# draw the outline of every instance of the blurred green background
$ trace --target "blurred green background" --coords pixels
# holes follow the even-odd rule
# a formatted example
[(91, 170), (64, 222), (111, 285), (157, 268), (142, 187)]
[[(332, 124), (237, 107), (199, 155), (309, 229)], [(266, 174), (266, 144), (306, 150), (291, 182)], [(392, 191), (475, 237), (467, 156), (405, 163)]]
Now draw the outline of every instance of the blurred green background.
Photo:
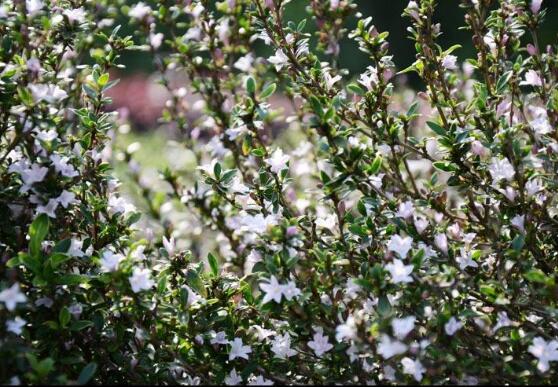
[[(410, 20), (401, 16), (404, 8), (408, 5), (408, 0), (356, 0), (357, 8), (365, 17), (372, 16), (374, 25), (381, 31), (389, 31), (390, 50), (399, 69), (405, 68), (415, 60), (415, 53), (413, 45), (408, 36), (407, 28)], [(437, 6), (436, 21), (441, 23), (443, 33), (438, 42), (446, 48), (454, 44), (460, 44), (464, 47), (455, 53), (462, 59), (474, 55), (470, 34), (466, 31), (458, 29), (464, 25), (464, 12), (459, 6), (460, 0), (439, 0)], [(340, 62), (343, 67), (349, 69), (353, 74), (362, 72), (369, 64), (365, 55), (359, 51), (355, 42), (346, 38), (342, 41)], [(540, 43), (543, 47), (548, 44), (557, 42), (558, 26), (558, 0), (544, 0), (542, 6), (547, 9), (546, 21), (539, 32)], [(151, 73), (153, 69), (149, 56), (138, 52), (134, 52), (126, 55), (124, 62), (128, 72), (142, 72)], [(298, 21), (309, 16), (304, 8), (308, 5), (308, 0), (293, 0), (287, 7), (286, 20)], [(351, 30), (356, 25), (356, 17), (351, 17), (348, 22), (348, 29)], [(133, 26), (128, 26), (126, 33), (133, 34)], [(314, 27), (313, 23), (307, 23), (308, 33)], [(411, 77), (411, 84), (418, 85), (417, 80)], [(266, 51), (261, 55), (268, 55)]]

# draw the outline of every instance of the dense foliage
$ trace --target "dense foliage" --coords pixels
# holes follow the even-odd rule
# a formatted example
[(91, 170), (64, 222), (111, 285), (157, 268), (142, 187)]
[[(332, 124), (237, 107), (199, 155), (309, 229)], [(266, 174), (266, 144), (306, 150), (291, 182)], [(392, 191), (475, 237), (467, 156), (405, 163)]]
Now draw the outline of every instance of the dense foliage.
[[(296, 24), (284, 19), (287, 0), (165, 1), (154, 2), (6, 0), (0, 8), (0, 383), (223, 383), (230, 384), (415, 383), (558, 383), (558, 284), (558, 87), (558, 46), (539, 47), (536, 31), (546, 15), (541, 0), (463, 0), (459, 3), (478, 55), (460, 63), (454, 55), (459, 46), (442, 47), (436, 43), (443, 27), (434, 21), (435, 0), (410, 1), (403, 12), (416, 50), (416, 62), (407, 69), (396, 69), (389, 51), (388, 34), (377, 30), (350, 0), (307, 1), (308, 19)], [(169, 97), (160, 124), (177, 132), (179, 146), (196, 167), (162, 169), (159, 183), (148, 180), (134, 157), (135, 145), (119, 151), (112, 141), (124, 120), (108, 110), (111, 72), (129, 49), (150, 52)], [(338, 67), (340, 39), (349, 39), (369, 57), (370, 67), (355, 76)], [(115, 153), (126, 162), (144, 202), (133, 204), (123, 196), (112, 169)], [(425, 84), (419, 93), (395, 85), (400, 73), (416, 72)], [(119, 18), (135, 25), (135, 36), (123, 37), (115, 23)], [(343, 23), (351, 14), (360, 18), (356, 29), (348, 32)], [(317, 23), (317, 36), (306, 34), (306, 23)], [(270, 55), (260, 56), (262, 43)]]

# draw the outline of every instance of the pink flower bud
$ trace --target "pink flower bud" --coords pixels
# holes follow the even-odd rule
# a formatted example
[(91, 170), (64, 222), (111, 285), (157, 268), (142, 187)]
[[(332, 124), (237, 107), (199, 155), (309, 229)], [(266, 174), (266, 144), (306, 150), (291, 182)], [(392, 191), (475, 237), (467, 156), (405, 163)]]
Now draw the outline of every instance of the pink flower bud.
[(538, 53), (536, 48), (533, 44), (529, 43), (527, 46), (527, 52), (530, 54), (528, 55), (534, 56)]
[(487, 149), (483, 146), (481, 142), (477, 140), (476, 140), (472, 142), (471, 147), (472, 152), (476, 155), (481, 157), (486, 155), (487, 153)]
[(542, 0), (532, 0), (530, 8), (533, 13), (534, 14), (538, 14), (541, 8), (542, 2)]

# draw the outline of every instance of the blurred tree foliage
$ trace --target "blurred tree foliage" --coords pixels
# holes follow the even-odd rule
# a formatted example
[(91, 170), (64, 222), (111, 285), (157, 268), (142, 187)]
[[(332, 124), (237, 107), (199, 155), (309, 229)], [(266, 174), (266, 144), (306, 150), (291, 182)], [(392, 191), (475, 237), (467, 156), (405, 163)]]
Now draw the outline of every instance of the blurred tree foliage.
[[(408, 5), (408, 0), (354, 0), (358, 6), (357, 11), (366, 16), (372, 16), (374, 25), (381, 31), (389, 31), (390, 50), (394, 57), (394, 61), (398, 67), (403, 69), (415, 61), (415, 50), (407, 32), (408, 20), (401, 16), (404, 8)], [(439, 0), (437, 7), (437, 22), (441, 23), (443, 34), (438, 41), (445, 48), (458, 42), (463, 47), (455, 52), (460, 59), (473, 56), (473, 49), (470, 34), (460, 29), (464, 24), (464, 13), (455, 6), (460, 0)], [(341, 66), (348, 69), (352, 74), (361, 73), (369, 64), (365, 55), (359, 51), (356, 45), (345, 38), (341, 43), (341, 53), (340, 60)], [(558, 17), (558, 0), (545, 0), (542, 5), (548, 10), (546, 20), (539, 32), (539, 39), (543, 47), (554, 40), (558, 32), (558, 25), (554, 22)], [(149, 55), (139, 52), (134, 52), (126, 54), (123, 61), (127, 72), (150, 72), (154, 70)], [(287, 8), (287, 20), (299, 21), (308, 16), (306, 9), (308, 0), (293, 0)], [(413, 73), (408, 81), (412, 86), (420, 87), (420, 81)], [(262, 43), (258, 41), (263, 56), (267, 53), (271, 54), (272, 50), (265, 47)], [(347, 27), (350, 31), (356, 25), (356, 18), (352, 17)], [(314, 23), (307, 23), (307, 29), (315, 28)], [(133, 29), (129, 27), (127, 33), (133, 34)]]

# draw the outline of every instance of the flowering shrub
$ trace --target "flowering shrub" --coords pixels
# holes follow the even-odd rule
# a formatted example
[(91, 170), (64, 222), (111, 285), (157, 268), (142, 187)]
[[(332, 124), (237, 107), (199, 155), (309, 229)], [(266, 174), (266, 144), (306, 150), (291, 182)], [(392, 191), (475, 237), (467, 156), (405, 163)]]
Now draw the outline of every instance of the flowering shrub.
[[(284, 18), (287, 0), (167, 1), (126, 5), (116, 1), (72, 3), (4, 2), (0, 9), (1, 50), (0, 251), (2, 257), (0, 375), (1, 382), (52, 383), (219, 383), (234, 384), (309, 383), (558, 383), (558, 316), (557, 301), (558, 221), (557, 169), (558, 157), (558, 47), (539, 47), (536, 30), (546, 15), (540, 0), (460, 1), (477, 55), (460, 63), (457, 59), (458, 45), (446, 48), (436, 43), (442, 27), (434, 21), (435, 0), (410, 1), (404, 11), (417, 54), (414, 64), (398, 72), (389, 53), (388, 34), (377, 30), (349, 0), (307, 1), (308, 19), (297, 24)], [(109, 164), (117, 115), (106, 111), (106, 92), (114, 83), (108, 74), (128, 47), (151, 53), (169, 96), (161, 122), (175, 131), (196, 168), (165, 168), (158, 184), (147, 181), (130, 147), (122, 153), (144, 201), (134, 206), (121, 195)], [(354, 76), (338, 67), (339, 40), (351, 38), (371, 61), (365, 72)], [(393, 83), (398, 74), (414, 71), (423, 81), (425, 90), (415, 93)], [(111, 24), (119, 12), (134, 26), (134, 37), (125, 37)], [(350, 33), (344, 22), (355, 13), (359, 22)], [(306, 32), (309, 22), (318, 24), (317, 37)], [(185, 103), (188, 91), (200, 99), (192, 104)]]

